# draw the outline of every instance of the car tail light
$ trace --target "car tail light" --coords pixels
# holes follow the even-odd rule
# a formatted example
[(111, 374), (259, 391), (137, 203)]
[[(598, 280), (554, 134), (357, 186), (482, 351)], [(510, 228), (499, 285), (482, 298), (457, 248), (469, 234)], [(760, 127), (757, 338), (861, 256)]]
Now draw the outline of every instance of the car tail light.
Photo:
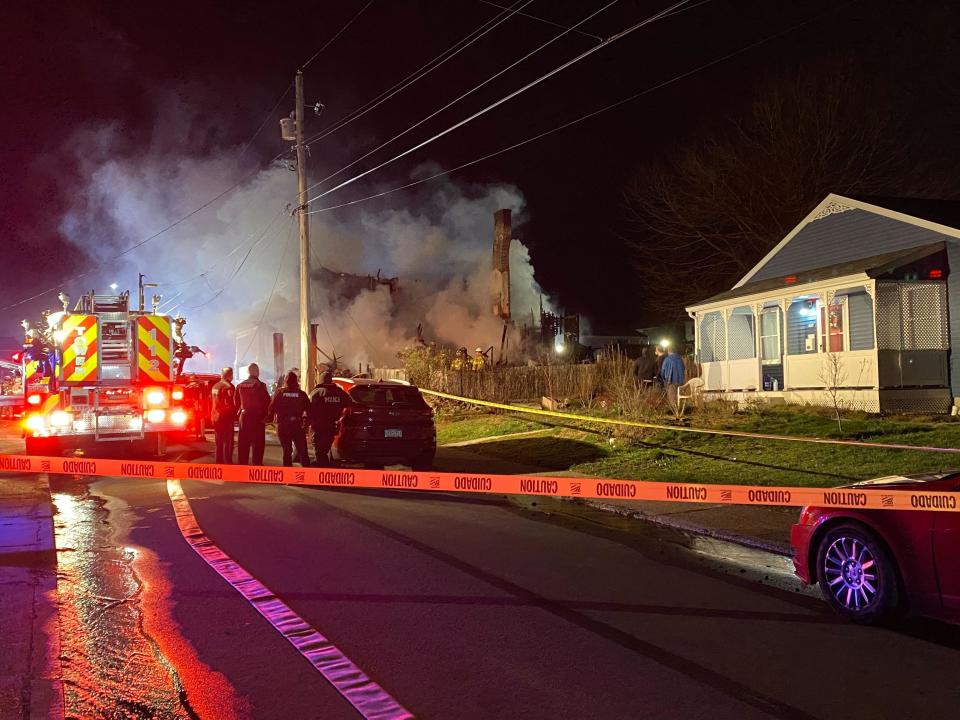
[(808, 524), (810, 520), (813, 513), (813, 507), (809, 506), (805, 506), (802, 510), (799, 517), (798, 524), (803, 525)]
[(158, 423), (163, 422), (166, 416), (165, 410), (159, 409), (152, 409), (147, 411), (146, 416), (147, 421), (153, 423)]
[(173, 424), (182, 426), (186, 424), (187, 418), (187, 414), (185, 411), (177, 409), (179, 410), (174, 410), (171, 414), (171, 420)]
[(158, 388), (151, 388), (146, 391), (145, 396), (146, 401), (149, 406), (157, 407), (164, 405), (167, 399), (166, 391)]
[(27, 397), (28, 404), (33, 405), (38, 405), (41, 403), (42, 399), (41, 395), (37, 394), (32, 394)]

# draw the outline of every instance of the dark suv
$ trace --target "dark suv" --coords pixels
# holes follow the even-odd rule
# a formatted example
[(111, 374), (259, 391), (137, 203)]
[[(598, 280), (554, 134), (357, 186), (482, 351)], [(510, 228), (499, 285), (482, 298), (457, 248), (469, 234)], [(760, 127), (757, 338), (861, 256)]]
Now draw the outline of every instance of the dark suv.
[(332, 448), (332, 457), (346, 463), (380, 467), (395, 464), (407, 465), (418, 470), (431, 469), (436, 451), (436, 432), (432, 409), (427, 405), (417, 387), (402, 382), (336, 378), (335, 382), (349, 394), (352, 402), (343, 412)]

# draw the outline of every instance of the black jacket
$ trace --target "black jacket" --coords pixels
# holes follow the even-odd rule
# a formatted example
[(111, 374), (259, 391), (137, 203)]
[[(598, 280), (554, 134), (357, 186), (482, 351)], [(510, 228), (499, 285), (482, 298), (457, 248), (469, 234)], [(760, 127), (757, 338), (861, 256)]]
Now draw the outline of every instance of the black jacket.
[(255, 420), (265, 420), (270, 406), (271, 398), (265, 384), (257, 378), (250, 377), (237, 385), (236, 390), (240, 410), (244, 419)]
[(318, 385), (310, 394), (311, 414), (310, 413), (311, 422), (315, 427), (332, 429), (341, 416), (344, 409), (351, 404), (350, 397), (344, 390), (334, 383)]
[(211, 420), (217, 424), (223, 424), (232, 423), (236, 418), (236, 392), (234, 386), (225, 380), (221, 380), (213, 386), (211, 393), (212, 404), (211, 413)]
[(299, 388), (281, 388), (274, 395), (271, 401), (268, 412), (269, 416), (275, 417), (278, 424), (288, 426), (301, 423), (305, 415), (309, 415), (310, 405), (307, 395)]

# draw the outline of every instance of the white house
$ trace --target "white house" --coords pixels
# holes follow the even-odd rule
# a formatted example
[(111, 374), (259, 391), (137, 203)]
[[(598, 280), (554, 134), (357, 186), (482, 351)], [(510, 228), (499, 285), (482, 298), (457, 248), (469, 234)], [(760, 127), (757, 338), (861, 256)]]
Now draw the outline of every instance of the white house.
[(868, 411), (948, 412), (955, 397), (960, 397), (960, 360), (950, 354), (952, 342), (960, 345), (960, 275), (951, 277), (950, 262), (960, 265), (960, 205), (912, 199), (857, 199), (831, 194), (730, 290), (686, 308), (695, 323), (696, 347), (706, 392), (738, 400), (753, 398), (790, 403), (830, 404), (832, 388), (847, 406)]

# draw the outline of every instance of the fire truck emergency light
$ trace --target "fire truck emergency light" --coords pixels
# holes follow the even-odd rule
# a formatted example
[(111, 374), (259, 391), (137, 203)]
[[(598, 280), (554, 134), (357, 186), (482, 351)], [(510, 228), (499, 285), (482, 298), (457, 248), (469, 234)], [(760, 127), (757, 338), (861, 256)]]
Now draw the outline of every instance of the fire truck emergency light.
[(39, 405), (42, 399), (39, 394), (32, 394), (27, 397), (28, 404), (33, 405)]
[(181, 410), (176, 410), (171, 413), (171, 421), (176, 425), (185, 425), (187, 420), (187, 415), (185, 411)]
[(166, 414), (164, 410), (160, 409), (150, 409), (146, 414), (146, 418), (148, 422), (154, 423), (158, 423), (163, 422)]
[(72, 422), (72, 414), (62, 410), (57, 410), (50, 414), (49, 421), (52, 426), (59, 427), (64, 427), (70, 425)]
[(147, 403), (150, 405), (157, 406), (164, 404), (166, 400), (166, 393), (161, 389), (155, 388), (147, 391), (146, 396)]

